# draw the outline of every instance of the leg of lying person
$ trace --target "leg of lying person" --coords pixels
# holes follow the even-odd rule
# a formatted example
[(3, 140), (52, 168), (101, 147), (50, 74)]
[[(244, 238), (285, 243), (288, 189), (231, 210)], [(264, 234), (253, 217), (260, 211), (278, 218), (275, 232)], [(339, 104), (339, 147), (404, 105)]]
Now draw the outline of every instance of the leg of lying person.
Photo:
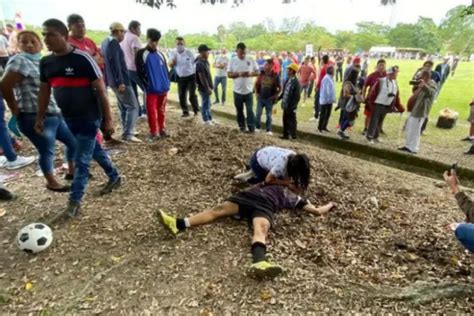
[(178, 218), (171, 216), (167, 214), (162, 210), (158, 210), (157, 214), (158, 218), (163, 226), (173, 235), (177, 235), (178, 232), (183, 231), (190, 227), (195, 226), (207, 224), (212, 222), (220, 218), (225, 217), (236, 215), (239, 213), (239, 206), (235, 203), (227, 201), (209, 210), (204, 211), (198, 214), (185, 218)]
[(268, 232), (271, 226), (269, 219), (265, 217), (257, 217), (259, 216), (253, 218), (252, 222), (253, 226), (253, 233), (251, 251), (252, 253), (253, 263), (250, 267), (249, 271), (250, 275), (257, 277), (268, 277), (272, 278), (275, 277), (283, 272), (283, 268), (266, 260), (266, 240)]

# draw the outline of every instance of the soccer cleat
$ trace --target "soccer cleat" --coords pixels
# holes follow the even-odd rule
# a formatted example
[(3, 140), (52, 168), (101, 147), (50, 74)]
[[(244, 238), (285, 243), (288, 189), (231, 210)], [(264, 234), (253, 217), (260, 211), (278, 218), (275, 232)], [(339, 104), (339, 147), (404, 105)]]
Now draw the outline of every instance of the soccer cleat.
[(264, 260), (256, 263), (254, 263), (250, 266), (249, 270), (249, 274), (254, 277), (261, 278), (274, 278), (279, 275), (285, 270), (282, 269), (284, 268), (279, 265)]
[(179, 231), (177, 227), (177, 222), (176, 218), (166, 214), (163, 210), (158, 210), (156, 214), (160, 222), (166, 230), (168, 230), (173, 236), (177, 235)]

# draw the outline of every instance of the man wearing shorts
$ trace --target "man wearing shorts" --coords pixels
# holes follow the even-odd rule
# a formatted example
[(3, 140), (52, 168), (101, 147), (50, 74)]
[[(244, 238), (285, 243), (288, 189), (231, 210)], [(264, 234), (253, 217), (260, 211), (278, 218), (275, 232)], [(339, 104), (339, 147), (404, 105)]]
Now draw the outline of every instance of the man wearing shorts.
[(251, 244), (251, 250), (253, 261), (249, 268), (249, 275), (257, 277), (274, 277), (283, 272), (283, 268), (279, 265), (269, 262), (266, 258), (266, 241), (269, 229), (273, 226), (275, 215), (280, 209), (301, 209), (307, 212), (317, 215), (322, 215), (328, 212), (336, 205), (332, 202), (324, 206), (317, 208), (308, 201), (297, 194), (304, 191), (296, 185), (292, 184), (288, 187), (277, 185), (268, 185), (260, 184), (249, 189), (238, 193), (230, 197), (223, 203), (211, 209), (189, 217), (183, 218), (178, 218), (168, 215), (161, 210), (158, 211), (157, 216), (164, 227), (174, 236), (183, 231), (191, 227), (210, 223), (220, 218), (240, 215), (240, 218), (245, 218), (253, 228), (253, 234)]

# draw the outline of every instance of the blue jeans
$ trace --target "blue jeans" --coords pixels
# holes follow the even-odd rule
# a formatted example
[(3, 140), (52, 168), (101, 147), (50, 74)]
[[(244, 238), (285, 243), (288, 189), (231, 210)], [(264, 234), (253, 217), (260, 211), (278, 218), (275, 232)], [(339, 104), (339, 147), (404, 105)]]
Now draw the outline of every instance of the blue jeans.
[(142, 82), (138, 76), (137, 71), (128, 70), (132, 88), (139, 104), (140, 104), (138, 90), (138, 87), (142, 90), (143, 94), (143, 101), (142, 105), (140, 105), (140, 109), (139, 116), (146, 114), (146, 91), (144, 86)]
[(221, 99), (222, 103), (225, 103), (226, 99), (227, 78), (226, 76), (225, 76), (215, 76), (214, 81), (214, 91), (216, 102), (219, 103), (218, 85), (221, 84), (222, 92), (222, 97)]
[(98, 142), (97, 143), (96, 137), (101, 121), (99, 120), (75, 119), (70, 119), (66, 118), (66, 122), (72, 133), (75, 136), (77, 145), (76, 154), (74, 158), (75, 166), (75, 170), (74, 179), (71, 187), (70, 200), (78, 203), (82, 200), (89, 178), (89, 173), (90, 163), (93, 158), (105, 172), (111, 181), (116, 180), (119, 176), (118, 170), (114, 167), (110, 158)]
[(36, 114), (32, 113), (21, 113), (18, 117), (18, 126), (21, 132), (30, 140), (37, 150), (39, 154), (39, 165), (44, 175), (53, 174), (54, 168), (55, 146), (55, 141), (58, 140), (66, 146), (66, 157), (68, 162), (72, 162), (76, 151), (76, 140), (67, 126), (62, 116), (46, 116), (44, 120), (44, 129), (43, 134), (38, 134), (34, 129), (36, 118)]
[(201, 109), (202, 115), (203, 122), (212, 121), (211, 108), (211, 102), (210, 98), (211, 96), (206, 92), (199, 91), (200, 94), (202, 99)]
[(257, 158), (257, 154), (258, 150), (257, 149), (251, 157), (250, 162), (250, 167), (253, 172), (254, 172), (255, 176), (253, 180), (253, 182), (258, 183), (265, 181), (268, 171), (262, 168), (259, 164)]
[[(237, 120), (239, 127), (241, 131), (246, 131), (245, 121), (247, 122), (247, 126), (249, 131), (253, 132), (255, 129), (255, 118), (253, 110), (253, 93), (245, 94), (245, 95), (234, 92), (234, 104), (236, 108), (237, 116)], [(245, 118), (244, 111), (244, 105), (245, 103), (247, 118)]]
[(121, 120), (123, 133), (122, 138), (128, 139), (134, 136), (133, 134), (136, 123), (139, 113), (139, 108), (138, 101), (133, 91), (132, 86), (126, 86), (124, 93), (119, 92), (116, 87), (112, 87), (117, 99), (121, 114)]
[(256, 128), (259, 129), (261, 128), (261, 118), (263, 110), (263, 108), (265, 108), (266, 116), (266, 130), (267, 132), (272, 131), (272, 118), (273, 100), (269, 99), (270, 98), (266, 99), (258, 98), (257, 102), (256, 121)]
[(0, 146), (2, 147), (4, 154), (8, 161), (15, 161), (17, 158), (17, 156), (12, 144), (12, 139), (9, 133), (6, 122), (5, 121), (5, 105), (3, 99), (3, 98), (0, 94)]
[(474, 253), (474, 224), (468, 223), (461, 223), (463, 224), (459, 224), (455, 231), (455, 235), (462, 245), (472, 253)]

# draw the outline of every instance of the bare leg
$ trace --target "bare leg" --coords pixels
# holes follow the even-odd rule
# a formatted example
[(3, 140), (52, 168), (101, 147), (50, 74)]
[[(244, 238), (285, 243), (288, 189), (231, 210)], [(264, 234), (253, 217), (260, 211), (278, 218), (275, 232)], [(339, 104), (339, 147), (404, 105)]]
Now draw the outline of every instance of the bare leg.
[(226, 201), (220, 205), (213, 208), (213, 209), (205, 211), (193, 216), (189, 217), (188, 219), (190, 226), (195, 226), (207, 224), (212, 222), (218, 219), (223, 217), (227, 217), (238, 214), (239, 210), (239, 206), (234, 203)]
[(252, 244), (258, 242), (259, 242), (265, 245), (266, 243), (266, 237), (270, 228), (270, 223), (266, 218), (262, 217), (257, 217), (253, 219), (253, 231)]

